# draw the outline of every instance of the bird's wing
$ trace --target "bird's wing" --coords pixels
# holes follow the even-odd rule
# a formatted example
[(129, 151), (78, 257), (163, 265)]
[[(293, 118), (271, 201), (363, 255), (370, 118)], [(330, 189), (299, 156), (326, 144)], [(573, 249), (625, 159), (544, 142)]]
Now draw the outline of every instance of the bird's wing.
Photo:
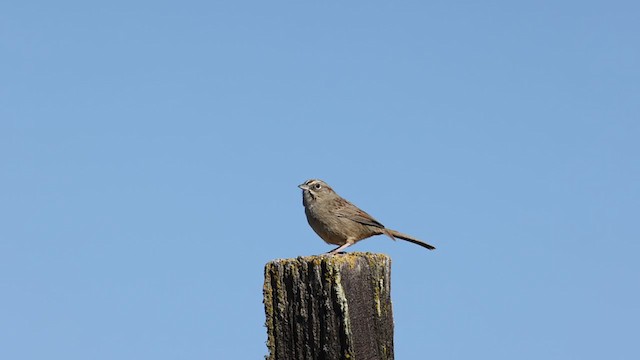
[(346, 218), (364, 225), (367, 225), (384, 229), (385, 227), (371, 216), (351, 203), (344, 199), (338, 198), (336, 201), (336, 216)]

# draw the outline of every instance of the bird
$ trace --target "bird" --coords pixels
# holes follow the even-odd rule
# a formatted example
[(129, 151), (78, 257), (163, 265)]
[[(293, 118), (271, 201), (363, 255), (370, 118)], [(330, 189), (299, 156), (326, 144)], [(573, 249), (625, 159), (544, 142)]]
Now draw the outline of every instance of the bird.
[(387, 228), (373, 217), (339, 195), (324, 181), (317, 179), (310, 179), (297, 186), (302, 190), (303, 204), (307, 220), (311, 228), (328, 244), (338, 245), (338, 247), (328, 252), (328, 254), (336, 254), (359, 241), (377, 235), (385, 235), (394, 240), (401, 239), (421, 246), (430, 250), (435, 250), (434, 246), (406, 234)]

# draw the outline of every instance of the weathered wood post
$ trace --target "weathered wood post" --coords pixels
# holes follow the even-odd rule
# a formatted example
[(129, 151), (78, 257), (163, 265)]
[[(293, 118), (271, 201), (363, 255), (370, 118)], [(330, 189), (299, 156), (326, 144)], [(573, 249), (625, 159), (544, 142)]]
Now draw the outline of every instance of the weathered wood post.
[(264, 300), (268, 337), (267, 344), (269, 352), (267, 359), (275, 360), (320, 359), (331, 360), (342, 359), (393, 360), (393, 321), (390, 294), (390, 258), (384, 254), (361, 253), (314, 256), (275, 260), (265, 265)]

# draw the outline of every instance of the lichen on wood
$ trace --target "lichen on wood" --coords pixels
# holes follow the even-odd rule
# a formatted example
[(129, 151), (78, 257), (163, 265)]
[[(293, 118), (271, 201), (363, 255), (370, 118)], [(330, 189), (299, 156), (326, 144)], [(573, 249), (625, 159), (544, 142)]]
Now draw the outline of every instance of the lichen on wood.
[(266, 316), (268, 359), (275, 360), (306, 359), (393, 359), (393, 322), (390, 295), (390, 258), (384, 254), (361, 253), (313, 256), (274, 260), (265, 265), (264, 300)]

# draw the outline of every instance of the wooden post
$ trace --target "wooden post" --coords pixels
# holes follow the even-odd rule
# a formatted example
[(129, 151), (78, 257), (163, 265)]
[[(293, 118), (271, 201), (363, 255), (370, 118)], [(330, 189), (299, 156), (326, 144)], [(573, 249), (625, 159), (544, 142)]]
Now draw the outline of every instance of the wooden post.
[(275, 360), (322, 359), (326, 360), (345, 359), (387, 360), (393, 358), (393, 321), (390, 294), (390, 258), (384, 254), (361, 253), (303, 257), (275, 260), (265, 265), (264, 300), (268, 336), (267, 345), (270, 352), (266, 359)]

